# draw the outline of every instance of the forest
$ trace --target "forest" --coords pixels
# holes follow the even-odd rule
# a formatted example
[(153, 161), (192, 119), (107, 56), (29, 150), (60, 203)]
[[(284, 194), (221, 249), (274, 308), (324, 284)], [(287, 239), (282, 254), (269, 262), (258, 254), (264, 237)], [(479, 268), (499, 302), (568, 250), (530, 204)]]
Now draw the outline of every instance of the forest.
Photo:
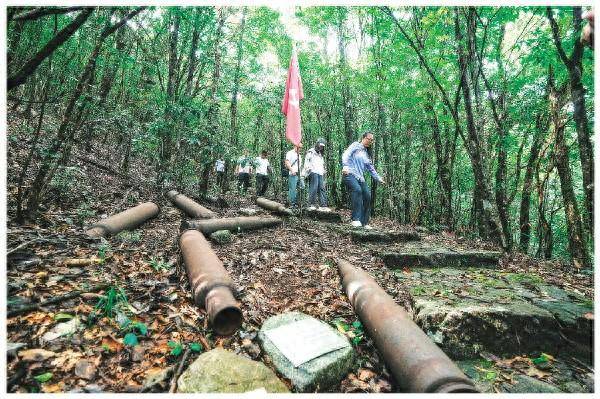
[[(294, 147), (286, 140), (286, 119), (281, 110), (290, 59), (296, 52), (304, 95), (300, 103), (303, 153), (321, 139), (325, 139), (325, 184), (330, 208), (345, 210), (350, 206), (349, 192), (342, 181), (342, 153), (366, 132), (373, 133), (372, 161), (386, 184), (368, 178), (373, 219), (439, 234), (444, 239), (500, 251), (520, 265), (552, 264), (567, 274), (584, 272), (590, 278), (594, 260), (594, 50), (581, 36), (589, 28), (588, 7), (465, 7), (309, 6), (237, 7), (92, 7), (64, 7), (6, 7), (6, 69), (6, 187), (9, 263), (9, 294), (28, 287), (20, 278), (25, 247), (52, 245), (51, 250), (65, 251), (64, 240), (76, 239), (75, 259), (95, 255), (89, 262), (136, 265), (140, 262), (171, 279), (185, 278), (166, 271), (177, 262), (174, 238), (164, 231), (175, 231), (178, 219), (167, 212), (168, 229), (155, 223), (139, 259), (130, 258), (140, 234), (94, 243), (89, 253), (85, 239), (67, 235), (102, 217), (175, 190), (208, 203), (246, 204), (236, 190), (236, 163), (245, 150), (255, 158), (265, 150), (272, 167), (266, 197), (285, 203), (288, 189), (284, 168), (285, 154)], [(370, 387), (350, 389), (348, 379), (332, 391), (388, 392), (396, 387), (394, 379), (375, 365)], [(156, 388), (126, 387), (114, 373), (110, 391), (147, 392)], [(11, 367), (10, 387), (16, 387), (28, 372), (17, 363)], [(215, 160), (225, 160), (225, 184), (217, 183)], [(71, 386), (67, 383), (42, 387), (43, 392), (60, 392)], [(269, 312), (262, 308), (250, 321), (259, 326)], [(17, 334), (21, 320), (8, 323), (11, 334)], [(199, 340), (206, 349), (216, 344), (208, 336)], [(52, 276), (29, 273), (38, 283)], [(25, 391), (34, 392), (43, 386), (33, 381)], [(305, 247), (315, 268), (321, 261)], [(169, 360), (175, 374), (178, 354)], [(260, 247), (244, 242), (247, 252)], [(347, 333), (360, 328), (345, 323)], [(339, 316), (337, 308), (323, 314)], [(334, 238), (328, 248), (338, 248)], [(235, 282), (245, 281), (242, 273)]]
[[(126, 174), (137, 159), (146, 166), (145, 176), (159, 187), (170, 186), (198, 193), (211, 189), (211, 170), (218, 153), (226, 157), (228, 174), (232, 180), (235, 161), (245, 147), (255, 154), (267, 148), (272, 165), (280, 167), (288, 147), (280, 106), (292, 44), (296, 44), (305, 97), (302, 103), (302, 126), (307, 149), (319, 136), (327, 139), (327, 186), (331, 200), (337, 207), (346, 203), (340, 177), (340, 153), (366, 130), (375, 132), (374, 163), (388, 177), (386, 187), (372, 187), (375, 212), (407, 224), (445, 226), (451, 230), (495, 241), (506, 250), (517, 250), (542, 258), (571, 258), (580, 267), (590, 266), (593, 241), (593, 52), (578, 41), (583, 25), (581, 8), (505, 7), (464, 8), (434, 7), (395, 9), (371, 7), (308, 7), (284, 14), (268, 7), (143, 8), (59, 9), (55, 12), (9, 8), (7, 44), (9, 140), (9, 212), (19, 220), (35, 217), (51, 185), (75, 177), (73, 148), (83, 148), (88, 157), (101, 159), (116, 172)], [(27, 132), (28, 155), (12, 161), (10, 148), (18, 138), (16, 130)], [(273, 187), (279, 191), (281, 177), (275, 172)]]

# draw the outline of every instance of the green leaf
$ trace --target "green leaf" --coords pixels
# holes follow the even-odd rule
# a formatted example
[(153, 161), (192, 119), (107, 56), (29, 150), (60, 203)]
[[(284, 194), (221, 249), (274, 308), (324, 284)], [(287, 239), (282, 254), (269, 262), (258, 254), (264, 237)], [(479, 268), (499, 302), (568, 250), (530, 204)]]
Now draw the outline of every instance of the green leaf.
[(138, 345), (138, 340), (136, 334), (132, 333), (127, 333), (123, 339), (123, 344), (129, 346), (134, 346)]
[(540, 357), (532, 359), (532, 362), (535, 364), (539, 364), (546, 363), (548, 361), (544, 356), (540, 356)]
[(183, 351), (183, 347), (179, 342), (169, 341), (168, 344), (168, 346), (172, 348), (171, 353), (170, 351), (171, 355), (178, 357)]
[(199, 343), (194, 342), (189, 345), (190, 350), (194, 351), (195, 352), (200, 352), (203, 350), (203, 346)]
[(491, 380), (495, 379), (497, 375), (496, 372), (490, 371), (486, 373), (485, 378), (487, 380)]
[(54, 375), (50, 372), (47, 372), (33, 377), (34, 379), (40, 383), (44, 383), (50, 380), (53, 376)]
[(54, 320), (58, 321), (69, 320), (73, 318), (74, 316), (69, 314), (63, 313), (59, 313), (54, 316)]
[(140, 334), (146, 336), (148, 331), (148, 328), (146, 324), (141, 322), (137, 322), (134, 324), (134, 328), (138, 330)]
[(360, 321), (356, 321), (352, 323), (352, 326), (356, 329), (362, 329), (362, 325)]

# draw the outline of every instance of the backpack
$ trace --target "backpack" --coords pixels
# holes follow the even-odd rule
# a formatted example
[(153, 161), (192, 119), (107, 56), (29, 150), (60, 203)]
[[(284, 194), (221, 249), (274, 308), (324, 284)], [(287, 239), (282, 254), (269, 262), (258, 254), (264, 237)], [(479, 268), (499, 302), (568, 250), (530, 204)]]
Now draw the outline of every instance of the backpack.
[[(289, 177), (289, 171), (286, 166), (285, 164), (285, 160), (283, 161), (282, 162), (281, 175), (286, 178)], [(291, 165), (292, 168), (296, 163), (298, 160), (297, 158)]]

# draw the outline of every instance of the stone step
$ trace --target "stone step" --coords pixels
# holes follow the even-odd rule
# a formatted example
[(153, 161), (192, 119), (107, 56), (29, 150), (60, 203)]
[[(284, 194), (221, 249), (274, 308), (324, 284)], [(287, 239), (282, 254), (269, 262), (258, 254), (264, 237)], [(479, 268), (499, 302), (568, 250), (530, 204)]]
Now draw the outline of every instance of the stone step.
[[(313, 209), (315, 210), (310, 210), (304, 207), (303, 211), (303, 215), (313, 219), (329, 222), (336, 223), (342, 223), (342, 218), (341, 214), (333, 210), (326, 211), (319, 208)], [(297, 215), (300, 213), (296, 210), (294, 213)]]
[(421, 240), (419, 234), (415, 231), (384, 231), (376, 230), (354, 229), (350, 231), (351, 238), (353, 242), (361, 242), (384, 243), (417, 241)]
[(456, 250), (440, 247), (415, 247), (391, 252), (392, 251), (381, 252), (379, 255), (386, 266), (391, 269), (396, 269), (421, 267), (425, 268), (440, 267), (448, 267), (463, 268), (476, 267), (493, 268), (497, 267), (501, 253), (497, 251), (475, 250)]
[(540, 351), (554, 355), (575, 356), (586, 362), (591, 363), (593, 330), (593, 303), (579, 294), (546, 284), (536, 275), (503, 272), (489, 269), (465, 269), (444, 268), (440, 269), (419, 269), (413, 272), (394, 272), (404, 285), (408, 286), (411, 294), (414, 321), (453, 359), (477, 358), (481, 352), (488, 352), (498, 356), (510, 356), (528, 354)]

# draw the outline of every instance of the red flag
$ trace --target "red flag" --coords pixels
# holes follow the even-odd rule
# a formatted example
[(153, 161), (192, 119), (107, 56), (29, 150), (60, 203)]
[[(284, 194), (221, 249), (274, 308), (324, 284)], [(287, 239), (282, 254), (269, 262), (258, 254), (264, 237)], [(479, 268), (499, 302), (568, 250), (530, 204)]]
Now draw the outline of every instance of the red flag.
[(300, 108), (300, 100), (303, 99), (303, 92), (297, 57), (295, 49), (294, 49), (291, 57), (286, 86), (282, 107), (282, 112), (286, 117), (286, 137), (293, 145), (299, 145), (302, 137), (301, 131)]

